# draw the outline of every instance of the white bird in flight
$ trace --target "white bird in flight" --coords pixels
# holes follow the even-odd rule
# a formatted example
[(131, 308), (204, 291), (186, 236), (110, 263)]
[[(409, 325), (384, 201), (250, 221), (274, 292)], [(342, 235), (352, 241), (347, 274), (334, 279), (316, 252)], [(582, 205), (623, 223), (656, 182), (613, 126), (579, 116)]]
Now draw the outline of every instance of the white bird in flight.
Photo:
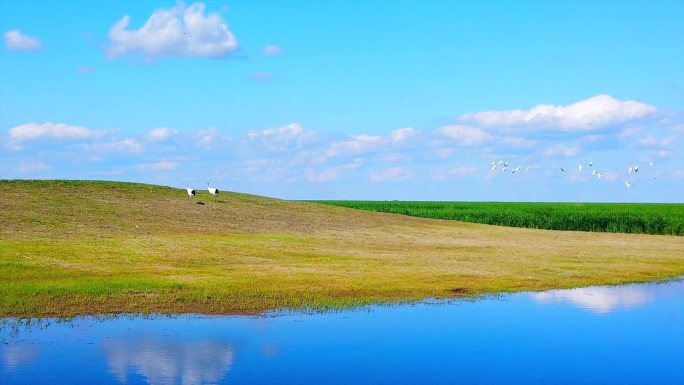
[(601, 179), (603, 175), (600, 173), (598, 173), (597, 176), (600, 180)]
[(631, 188), (632, 184), (628, 181), (623, 182), (625, 183), (625, 185), (628, 189)]
[(583, 165), (581, 164), (578, 165), (578, 170), (581, 172), (583, 169)]
[(592, 167), (594, 163), (595, 162), (591, 161), (589, 163), (589, 167)]

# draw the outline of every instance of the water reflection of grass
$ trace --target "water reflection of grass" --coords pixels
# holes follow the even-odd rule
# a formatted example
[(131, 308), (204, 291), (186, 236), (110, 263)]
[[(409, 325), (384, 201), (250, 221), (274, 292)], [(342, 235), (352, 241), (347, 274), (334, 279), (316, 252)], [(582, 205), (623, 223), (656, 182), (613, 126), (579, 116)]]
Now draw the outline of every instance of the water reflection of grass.
[(399, 216), (305, 203), (280, 201), (230, 192), (214, 203), (205, 192), (197, 196), (207, 204), (195, 205), (182, 190), (147, 185), (103, 182), (4, 181), (0, 183), (0, 206), (4, 215), (0, 238), (0, 316), (61, 316), (123, 312), (151, 312), (252, 313), (277, 308), (330, 309), (383, 302), (470, 296), (485, 293), (572, 287), (659, 279), (684, 274), (684, 237), (617, 234), (560, 232), (509, 228)]

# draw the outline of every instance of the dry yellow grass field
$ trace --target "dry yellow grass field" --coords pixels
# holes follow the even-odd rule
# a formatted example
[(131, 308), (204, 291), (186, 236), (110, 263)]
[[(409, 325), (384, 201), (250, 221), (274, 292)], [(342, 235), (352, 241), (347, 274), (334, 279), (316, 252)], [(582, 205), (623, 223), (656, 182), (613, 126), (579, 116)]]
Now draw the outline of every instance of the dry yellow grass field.
[(382, 302), (412, 301), (431, 297), (448, 298), (506, 292), (666, 279), (684, 274), (684, 237), (670, 236), (554, 231), (512, 228), (384, 214), (302, 202), (292, 202), (234, 193), (223, 193), (215, 199), (204, 190), (191, 200), (183, 189), (128, 183), (80, 181), (0, 181), (0, 208), (3, 223), (0, 233), (0, 316), (64, 316), (128, 312), (197, 313), (253, 313), (276, 309), (328, 309)]

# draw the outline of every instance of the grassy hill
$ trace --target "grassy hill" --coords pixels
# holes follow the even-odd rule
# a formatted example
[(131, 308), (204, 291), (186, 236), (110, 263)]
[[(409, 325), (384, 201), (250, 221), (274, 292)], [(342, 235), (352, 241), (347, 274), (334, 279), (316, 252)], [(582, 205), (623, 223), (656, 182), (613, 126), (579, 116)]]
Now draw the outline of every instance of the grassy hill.
[(125, 312), (153, 312), (250, 313), (279, 308), (334, 308), (380, 302), (415, 300), (430, 297), (455, 297), (496, 292), (533, 290), (661, 279), (684, 274), (684, 237), (551, 231), (512, 228), (411, 217), (302, 202), (292, 202), (234, 193), (223, 193), (215, 199), (202, 190), (191, 200), (183, 189), (132, 183), (81, 181), (0, 181), (0, 316), (61, 316)]

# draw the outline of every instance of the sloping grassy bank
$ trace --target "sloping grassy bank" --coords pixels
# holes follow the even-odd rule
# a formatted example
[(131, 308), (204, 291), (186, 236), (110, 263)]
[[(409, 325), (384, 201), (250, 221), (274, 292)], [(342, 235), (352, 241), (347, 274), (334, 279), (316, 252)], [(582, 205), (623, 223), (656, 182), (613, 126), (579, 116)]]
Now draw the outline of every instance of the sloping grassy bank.
[(438, 297), (455, 297), (496, 292), (558, 288), (664, 279), (684, 274), (684, 237), (529, 230), (403, 216), (301, 202), (290, 202), (242, 194), (222, 193), (216, 200), (201, 190), (193, 200), (181, 189), (141, 184), (83, 181), (0, 181), (0, 210), (3, 224), (0, 230), (0, 316), (63, 316), (125, 312), (200, 313), (252, 313), (279, 308), (320, 309)]
[(377, 201), (312, 201), (320, 203), (358, 209), (437, 219), (441, 219), (506, 226), (555, 230), (605, 232), (671, 235), (684, 235), (684, 204), (564, 203), (473, 202)]

